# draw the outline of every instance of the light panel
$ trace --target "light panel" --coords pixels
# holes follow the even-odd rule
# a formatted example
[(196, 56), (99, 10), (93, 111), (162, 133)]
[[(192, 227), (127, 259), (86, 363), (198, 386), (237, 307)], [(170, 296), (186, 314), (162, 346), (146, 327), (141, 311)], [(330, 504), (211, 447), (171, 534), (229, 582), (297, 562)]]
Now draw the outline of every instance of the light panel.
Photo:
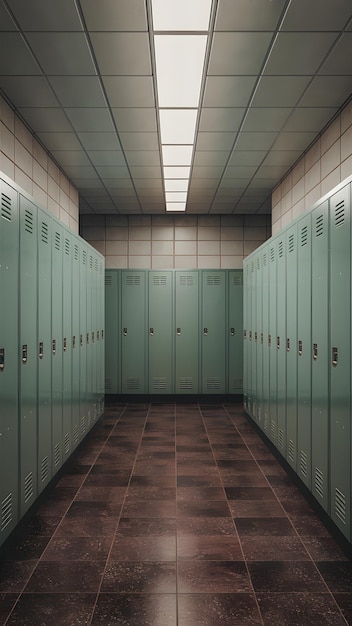
[(193, 144), (194, 142), (197, 117), (197, 109), (159, 109), (161, 144)]
[(152, 4), (153, 8), (153, 25), (154, 31), (208, 31), (209, 27), (209, 23), (211, 6), (211, 0), (183, 0), (153, 0)]
[(186, 202), (166, 202), (166, 211), (169, 212), (184, 212), (186, 209)]
[(163, 167), (163, 175), (165, 179), (186, 179), (188, 180), (190, 176), (190, 167), (180, 166), (165, 166), (167, 167)]
[(169, 192), (182, 191), (187, 192), (188, 187), (189, 183), (188, 179), (165, 179), (164, 182), (165, 192)]
[(191, 165), (193, 149), (193, 145), (162, 145), (162, 157), (164, 165)]

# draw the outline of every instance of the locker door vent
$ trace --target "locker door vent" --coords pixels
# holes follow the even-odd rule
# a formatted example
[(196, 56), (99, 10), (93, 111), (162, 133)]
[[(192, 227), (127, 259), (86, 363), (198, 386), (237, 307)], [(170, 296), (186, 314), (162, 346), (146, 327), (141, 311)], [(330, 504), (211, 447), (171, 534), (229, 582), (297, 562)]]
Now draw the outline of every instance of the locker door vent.
[(275, 250), (276, 249), (272, 248), (270, 250), (270, 261), (273, 262), (275, 261)]
[(221, 381), (219, 378), (215, 377), (211, 377), (206, 380), (206, 388), (209, 390), (217, 390), (221, 389)]
[(345, 219), (345, 205), (344, 201), (339, 202), (335, 207), (335, 227), (339, 227), (340, 226), (344, 223)]
[(275, 440), (276, 438), (276, 425), (275, 421), (271, 420), (270, 423), (270, 431), (272, 439)]
[(241, 378), (234, 378), (232, 382), (232, 389), (235, 390), (242, 389), (243, 385), (243, 379)]
[(140, 389), (140, 381), (138, 378), (134, 378), (130, 377), (132, 378), (127, 378), (127, 382), (126, 380), (127, 385), (127, 389), (134, 390), (136, 390)]
[(75, 424), (73, 430), (73, 442), (75, 446), (78, 442), (79, 438), (79, 431), (78, 424)]
[(260, 260), (258, 256), (257, 260), (257, 264), (256, 262), (257, 268), (257, 270), (260, 270)]
[(112, 275), (110, 274), (106, 274), (105, 277), (105, 286), (111, 286), (112, 284)]
[(263, 266), (266, 267), (267, 265), (267, 256), (266, 252), (263, 256)]
[(33, 489), (33, 473), (31, 472), (25, 477), (24, 482), (24, 501), (25, 503), (29, 501), (32, 497), (34, 492)]
[(12, 520), (13, 516), (13, 514), (12, 516), (13, 510), (12, 493), (9, 493), (3, 501), (2, 500), (1, 507), (1, 533), (5, 529)]
[(254, 261), (253, 260), (251, 263), (251, 271), (253, 274), (255, 267)]
[(24, 227), (25, 231), (32, 235), (33, 231), (33, 213), (30, 211), (26, 209), (25, 212), (24, 223)]
[(12, 218), (12, 209), (11, 205), (12, 205), (10, 197), (3, 193), (1, 195), (1, 217), (6, 220), (11, 222)]
[(193, 389), (193, 379), (190, 377), (181, 377), (179, 380), (179, 389), (184, 390), (189, 390)]
[(291, 463), (294, 463), (295, 461), (295, 446), (293, 441), (291, 440), (289, 440), (288, 449), (288, 458)]
[(180, 286), (188, 287), (189, 286), (193, 286), (194, 284), (194, 279), (192, 275), (181, 275), (180, 278), (179, 282)]
[(315, 481), (314, 483), (316, 492), (318, 493), (321, 498), (323, 498), (324, 492), (324, 480), (323, 473), (319, 468), (315, 468)]
[(279, 258), (282, 258), (284, 254), (284, 246), (283, 241), (280, 241), (278, 247), (278, 254)]
[(337, 488), (335, 490), (335, 511), (336, 515), (340, 521), (344, 524), (346, 524), (346, 498), (344, 494)]
[(48, 458), (47, 456), (43, 458), (41, 462), (41, 482), (44, 483), (45, 483), (48, 478), (49, 474), (49, 467)]
[(81, 432), (83, 435), (86, 431), (86, 418), (84, 415), (81, 419)]
[(54, 248), (59, 251), (61, 250), (61, 237), (60, 233), (56, 232), (55, 233)]
[(166, 389), (166, 381), (165, 377), (154, 377), (152, 381), (152, 385), (153, 389)]
[(61, 452), (60, 445), (59, 443), (55, 445), (54, 452), (54, 465), (55, 467), (60, 464), (61, 456)]
[(318, 237), (322, 235), (324, 231), (324, 218), (323, 213), (316, 218), (315, 227), (315, 231), (316, 237)]
[(41, 241), (46, 244), (50, 243), (49, 242), (49, 228), (47, 223), (42, 221), (41, 224)]
[(66, 456), (69, 453), (70, 449), (70, 435), (69, 433), (65, 433), (64, 440), (64, 452)]
[(295, 239), (294, 234), (291, 234), (289, 237), (288, 252), (291, 253), (295, 250)]
[(64, 246), (65, 254), (69, 256), (70, 254), (70, 240), (67, 238), (65, 238)]
[[(221, 277), (218, 275), (208, 275), (207, 278), (207, 285), (210, 286), (217, 286), (221, 285)], [(252, 264), (253, 266), (253, 263)]]
[(279, 428), (278, 431), (278, 445), (279, 449), (283, 450), (284, 446), (284, 435), (283, 430)]
[(307, 455), (306, 454), (302, 449), (300, 452), (300, 470), (301, 474), (305, 477), (307, 477), (308, 469)]
[(153, 285), (156, 286), (166, 286), (167, 282), (167, 277), (164, 275), (153, 275)]
[(300, 238), (301, 247), (303, 247), (307, 245), (308, 243), (308, 227), (306, 224), (301, 230), (301, 240)]
[(108, 391), (112, 390), (112, 378), (110, 377), (106, 378), (105, 379), (105, 390)]
[(88, 412), (87, 423), (88, 428), (90, 428), (91, 424), (91, 412), (89, 408)]
[(264, 418), (263, 425), (264, 431), (268, 431), (268, 416), (265, 412), (264, 414)]
[(79, 259), (79, 248), (77, 244), (75, 244), (74, 247), (74, 260), (78, 261)]
[(86, 250), (82, 250), (82, 264), (85, 265), (86, 265), (87, 261), (87, 254)]
[(235, 286), (242, 286), (243, 284), (243, 275), (241, 274), (236, 274), (232, 276), (232, 285)]
[(93, 269), (93, 257), (91, 254), (89, 257), (89, 268), (92, 269)]
[(141, 278), (139, 275), (129, 274), (126, 277), (126, 281), (125, 281), (127, 286), (139, 286), (141, 283)]
[(98, 271), (98, 261), (99, 260), (95, 259), (95, 271)]

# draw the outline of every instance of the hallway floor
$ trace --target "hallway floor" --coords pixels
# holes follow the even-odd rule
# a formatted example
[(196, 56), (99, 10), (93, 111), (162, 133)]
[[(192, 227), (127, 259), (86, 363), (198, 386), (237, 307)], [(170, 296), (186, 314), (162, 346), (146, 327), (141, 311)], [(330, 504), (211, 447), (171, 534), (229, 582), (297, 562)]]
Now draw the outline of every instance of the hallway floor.
[(352, 623), (352, 563), (333, 539), (245, 417), (240, 404), (107, 404), (104, 418), (82, 445), (74, 462), (32, 519), (23, 524), (12, 546), (0, 557), (0, 626), (106, 626), (115, 625), (140, 626), (255, 626), (341, 626)]

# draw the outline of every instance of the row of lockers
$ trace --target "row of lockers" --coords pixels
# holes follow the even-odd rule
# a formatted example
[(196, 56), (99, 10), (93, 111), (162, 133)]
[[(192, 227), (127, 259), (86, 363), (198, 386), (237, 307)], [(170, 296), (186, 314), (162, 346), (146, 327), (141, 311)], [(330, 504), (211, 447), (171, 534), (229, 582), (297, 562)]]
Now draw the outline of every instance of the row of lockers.
[(106, 340), (106, 393), (115, 394), (204, 394), (243, 393), (243, 270), (193, 270), (189, 271), (169, 270), (164, 271), (148, 270), (106, 270), (105, 280)]
[(0, 178), (0, 294), (0, 501), (1, 507), (0, 546), (101, 414), (103, 410), (104, 386), (104, 258), (88, 244), (69, 230), (6, 178)]
[(347, 539), (351, 540), (351, 245), (351, 181), (347, 180), (319, 202), (313, 208), (259, 248), (244, 262), (244, 402), (246, 410), (265, 432)]

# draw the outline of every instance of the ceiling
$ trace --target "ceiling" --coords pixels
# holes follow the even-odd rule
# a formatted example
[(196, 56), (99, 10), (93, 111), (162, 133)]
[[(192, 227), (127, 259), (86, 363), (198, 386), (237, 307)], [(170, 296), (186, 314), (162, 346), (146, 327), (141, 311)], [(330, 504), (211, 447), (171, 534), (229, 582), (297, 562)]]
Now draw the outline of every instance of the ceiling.
[[(165, 204), (160, 155), (160, 138), (156, 91), (155, 66), (150, 0), (4, 0), (0, 5), (0, 89), (80, 191), (80, 213), (111, 214), (164, 214)], [(186, 214), (241, 214), (270, 213), (272, 189), (352, 94), (352, 0), (213, 0), (210, 32), (202, 88)]]

